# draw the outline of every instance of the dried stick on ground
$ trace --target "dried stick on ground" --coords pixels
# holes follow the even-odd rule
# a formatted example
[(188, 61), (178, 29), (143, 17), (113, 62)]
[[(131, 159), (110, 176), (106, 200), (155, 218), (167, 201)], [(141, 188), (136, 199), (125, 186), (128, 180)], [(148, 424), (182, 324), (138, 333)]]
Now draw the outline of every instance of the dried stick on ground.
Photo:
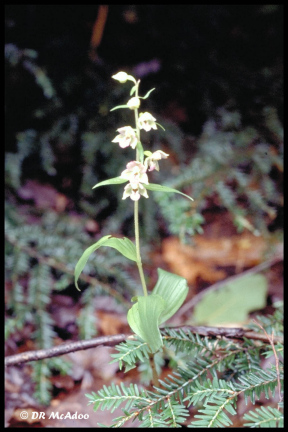
[[(128, 339), (134, 339), (136, 336), (129, 334), (120, 334), (118, 335), (106, 336), (75, 342), (66, 343), (47, 349), (31, 351), (5, 357), (5, 366), (9, 366), (16, 365), (30, 361), (35, 361), (58, 356), (77, 351), (96, 347), (101, 345), (108, 346), (114, 346)], [(203, 336), (232, 338), (241, 339), (245, 336), (247, 338), (258, 340), (269, 343), (269, 340), (266, 335), (263, 335), (241, 328), (209, 327), (201, 326), (181, 326), (177, 327), (169, 327), (178, 330), (189, 331)], [(274, 340), (282, 339), (274, 337)]]

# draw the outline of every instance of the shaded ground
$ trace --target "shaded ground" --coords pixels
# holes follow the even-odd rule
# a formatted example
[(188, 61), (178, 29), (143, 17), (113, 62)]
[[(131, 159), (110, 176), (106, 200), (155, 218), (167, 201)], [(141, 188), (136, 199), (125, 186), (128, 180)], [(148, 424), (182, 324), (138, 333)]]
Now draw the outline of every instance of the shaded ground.
[[(121, 414), (121, 409), (117, 410), (112, 414), (106, 411), (94, 413), (91, 406), (87, 406), (86, 393), (100, 390), (104, 384), (108, 386), (112, 381), (119, 385), (121, 381), (127, 385), (140, 382), (139, 372), (133, 370), (125, 374), (119, 370), (116, 363), (109, 365), (110, 357), (113, 348), (100, 347), (86, 351), (80, 351), (63, 356), (63, 360), (71, 361), (72, 369), (67, 376), (54, 375), (50, 379), (52, 386), (52, 399), (49, 407), (39, 406), (33, 395), (34, 385), (31, 379), (31, 367), (28, 363), (17, 367), (8, 367), (6, 377), (5, 414), (7, 427), (96, 427), (98, 422), (109, 425), (114, 417)], [(186, 277), (190, 288), (187, 302), (202, 290), (221, 280), (255, 266), (265, 260), (272, 250), (279, 255), (279, 261), (265, 272), (268, 282), (268, 290), (267, 305), (264, 310), (256, 312), (265, 314), (273, 311), (271, 304), (283, 297), (283, 267), (281, 259), (281, 244), (275, 240), (274, 246), (263, 239), (246, 233), (240, 234), (236, 233), (227, 213), (215, 215), (205, 226), (203, 235), (195, 236), (192, 245), (182, 245), (176, 237), (168, 237), (163, 240), (160, 247), (150, 251), (150, 285), (153, 286), (157, 277), (156, 268), (160, 267)], [(62, 344), (61, 334), (70, 334), (69, 339), (65, 335), (65, 341), (80, 339), (75, 322), (82, 306), (68, 294), (59, 294), (55, 292), (52, 299), (51, 316), (57, 324), (58, 334), (54, 344)], [(126, 312), (111, 298), (102, 296), (95, 298), (94, 308), (97, 330), (97, 336), (124, 333), (131, 333), (126, 321)], [(36, 348), (29, 337), (33, 329), (28, 326), (25, 330), (9, 338), (6, 344), (6, 356)], [(62, 420), (49, 417), (52, 412), (66, 415), (68, 413), (88, 414), (89, 418), (76, 420), (67, 418)], [(181, 325), (191, 318), (191, 312), (187, 311), (177, 324)], [(45, 412), (45, 419), (32, 419), (32, 412)], [(162, 378), (172, 371), (165, 365), (162, 374)], [(21, 418), (23, 409), (28, 412), (28, 419), (24, 421)], [(248, 409), (244, 404), (239, 413)], [(243, 324), (233, 323), (233, 326)], [(236, 424), (241, 421), (235, 419)], [(136, 425), (129, 424), (129, 428)]]

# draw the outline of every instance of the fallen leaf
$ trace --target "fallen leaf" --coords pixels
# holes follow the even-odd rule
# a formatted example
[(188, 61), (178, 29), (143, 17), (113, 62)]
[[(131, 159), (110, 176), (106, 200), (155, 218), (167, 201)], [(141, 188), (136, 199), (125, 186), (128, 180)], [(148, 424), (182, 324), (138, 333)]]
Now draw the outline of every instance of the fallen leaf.
[(97, 311), (98, 321), (97, 320), (99, 329), (103, 335), (114, 335), (122, 333), (126, 333), (124, 332), (127, 331), (127, 321), (126, 314), (120, 314), (120, 315), (113, 312)]
[(35, 206), (41, 209), (50, 209), (52, 208), (59, 212), (63, 212), (66, 208), (69, 203), (69, 199), (63, 194), (58, 192), (55, 188), (48, 184), (41, 184), (34, 180), (28, 180), (24, 185), (19, 188), (18, 193), (19, 197), (26, 201), (34, 200)]
[(169, 266), (172, 271), (186, 279), (188, 283), (196, 284), (198, 277), (210, 284), (220, 280), (226, 277), (225, 267), (236, 267), (236, 273), (245, 268), (253, 267), (262, 261), (263, 255), (267, 247), (263, 238), (248, 234), (235, 235), (227, 237), (207, 238), (198, 234), (193, 239), (194, 246), (182, 244), (177, 237), (170, 237), (162, 241), (162, 249), (163, 259)]
[(231, 323), (243, 323), (247, 320), (249, 312), (264, 308), (266, 304), (267, 289), (268, 285), (265, 276), (258, 274), (253, 275), (247, 275), (226, 284), (224, 283), (222, 287), (214, 291), (207, 292), (199, 303), (195, 306), (192, 320), (194, 325), (221, 325)]

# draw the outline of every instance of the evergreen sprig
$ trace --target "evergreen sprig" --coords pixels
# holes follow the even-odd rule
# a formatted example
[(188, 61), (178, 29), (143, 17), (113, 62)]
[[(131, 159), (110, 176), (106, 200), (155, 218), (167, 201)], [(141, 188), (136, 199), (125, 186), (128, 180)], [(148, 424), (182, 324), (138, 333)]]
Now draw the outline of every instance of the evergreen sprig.
[[(277, 384), (283, 385), (283, 366), (280, 361), (278, 369), (273, 365), (264, 370), (262, 366), (262, 361), (270, 350), (270, 345), (245, 338), (241, 341), (203, 337), (195, 334), (188, 330), (167, 328), (161, 330), (164, 344), (162, 355), (167, 354), (166, 347), (170, 349), (174, 347), (176, 351), (186, 353), (189, 359), (184, 367), (182, 366), (163, 380), (159, 378), (159, 386), (154, 386), (153, 390), (141, 390), (134, 384), (127, 388), (121, 382), (121, 388), (114, 385), (105, 388), (99, 392), (87, 396), (94, 405), (94, 409), (112, 409), (118, 408), (126, 404), (123, 409), (123, 415), (114, 419), (111, 427), (122, 427), (130, 420), (139, 419), (141, 427), (178, 427), (186, 424), (192, 409), (195, 413), (189, 427), (230, 427), (233, 423), (231, 416), (237, 415), (237, 403), (240, 398), (244, 398), (246, 405), (250, 400), (254, 405), (262, 396), (269, 400), (275, 397)], [(130, 369), (140, 362), (147, 361), (148, 352), (146, 344), (138, 340), (127, 340), (116, 347), (118, 352), (113, 355), (114, 361), (118, 360), (121, 366), (129, 360), (127, 364)], [(248, 412), (243, 419), (250, 421), (244, 425), (250, 427), (258, 427), (262, 426), (280, 427), (283, 422), (283, 411), (280, 400), (277, 410), (267, 404), (267, 409)], [(281, 321), (281, 307), (271, 316), (266, 318), (266, 324), (275, 322), (275, 313), (278, 321)]]
[(244, 423), (244, 426), (254, 428), (256, 427), (283, 428), (284, 424), (284, 419), (283, 412), (275, 408), (268, 406), (267, 409), (264, 405), (259, 408), (256, 408), (255, 411), (251, 410), (250, 409), (249, 413), (244, 414), (244, 419), (249, 422)]
[(135, 367), (137, 361), (144, 361), (149, 358), (149, 348), (147, 343), (138, 338), (135, 340), (129, 340), (116, 346), (117, 353), (110, 356), (115, 359), (110, 363), (119, 362), (119, 365), (120, 371), (125, 363), (125, 372)]
[[(6, 280), (11, 286), (7, 295), (5, 334), (6, 340), (14, 335), (16, 331), (20, 334), (28, 323), (33, 329), (31, 337), (36, 349), (46, 349), (53, 346), (56, 334), (54, 321), (51, 314), (50, 309), (53, 293), (67, 288), (72, 284), (73, 276), (73, 264), (78, 257), (79, 249), (90, 239), (75, 224), (71, 224), (65, 215), (58, 215), (52, 212), (48, 212), (36, 223), (32, 225), (27, 224), (24, 217), (20, 216), (11, 204), (7, 204), (5, 216), (5, 238)], [(121, 292), (121, 287), (116, 291), (111, 285), (89, 276), (92, 270), (88, 267), (82, 277), (87, 286), (81, 299), (82, 305), (82, 312), (77, 321), (79, 333), (84, 340), (95, 335), (95, 305), (92, 300), (98, 295), (115, 295), (115, 300), (125, 308), (125, 299)], [(50, 377), (53, 371), (61, 371), (61, 366), (65, 363), (46, 360), (31, 363), (35, 385), (35, 396), (40, 403), (49, 404), (52, 387)], [(96, 270), (103, 281), (113, 277), (115, 258), (111, 254), (103, 252), (96, 266)], [(131, 290), (131, 284), (125, 282), (126, 270), (119, 264), (114, 275), (121, 280), (121, 286), (127, 290)], [(68, 374), (68, 367), (64, 369)]]

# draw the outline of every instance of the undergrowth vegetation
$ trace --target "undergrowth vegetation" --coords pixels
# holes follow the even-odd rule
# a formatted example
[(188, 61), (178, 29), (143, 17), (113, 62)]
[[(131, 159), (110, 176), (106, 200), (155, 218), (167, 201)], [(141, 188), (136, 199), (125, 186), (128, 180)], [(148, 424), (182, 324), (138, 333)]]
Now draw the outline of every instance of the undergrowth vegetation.
[[(81, 312), (77, 321), (79, 339), (89, 339), (97, 334), (92, 300), (99, 295), (111, 295), (126, 312), (131, 297), (140, 294), (139, 282), (124, 259), (110, 250), (100, 251), (93, 262), (89, 261), (79, 279), (83, 293), (75, 292), (73, 275), (79, 252), (90, 244), (91, 236), (83, 230), (84, 220), (96, 219), (102, 235), (112, 232), (132, 236), (133, 211), (121, 201), (121, 191), (117, 189), (92, 191), (93, 185), (115, 175), (127, 160), (127, 155), (111, 142), (117, 126), (126, 123), (128, 113), (118, 110), (108, 115), (110, 108), (122, 101), (127, 88), (107, 85), (111, 73), (101, 66), (89, 67), (83, 82), (69, 74), (60, 82), (54, 82), (41, 64), (36, 50), (7, 43), (5, 51), (9, 98), (14, 79), (28, 80), (32, 89), (37, 89), (37, 104), (30, 109), (31, 124), (8, 138), (5, 159), (6, 200), (5, 204), (6, 320), (5, 333), (7, 340), (14, 338), (19, 346), (25, 342), (24, 329), (29, 326), (35, 349), (52, 347), (58, 330), (51, 311), (54, 293), (63, 292), (81, 302)], [(148, 132), (145, 144), (152, 152), (161, 147), (171, 155), (157, 176), (157, 182), (193, 196), (194, 202), (156, 192), (153, 199), (140, 201), (140, 231), (147, 244), (142, 261), (147, 260), (149, 250), (160, 242), (161, 236), (178, 235), (184, 243), (203, 232), (206, 211), (215, 207), (227, 210), (239, 232), (246, 230), (269, 239), (276, 232), (281, 234), (283, 197), (282, 190), (283, 131), (278, 109), (271, 103), (262, 103), (256, 116), (243, 115), (243, 107), (230, 100), (208, 115), (198, 136), (185, 135), (179, 127), (163, 115), (157, 117), (166, 130)], [(238, 402), (242, 400), (254, 404), (244, 416), (244, 427), (283, 427), (282, 383), (283, 317), (282, 306), (275, 304), (274, 315), (257, 317), (258, 325), (250, 323), (248, 327), (258, 335), (265, 329), (268, 335), (275, 335), (271, 344), (256, 338), (235, 339), (204, 337), (185, 330), (161, 329), (164, 345), (162, 351), (155, 355), (155, 366), (159, 374), (167, 363), (174, 371), (150, 390), (146, 389), (151, 377), (147, 344), (135, 338), (118, 345), (113, 359), (128, 371), (137, 366), (143, 383), (127, 386), (113, 384), (89, 395), (89, 402), (96, 409), (107, 409), (112, 412), (121, 405), (124, 414), (114, 419), (114, 427), (124, 426), (128, 420), (138, 419), (142, 427), (176, 427), (187, 423), (192, 427), (230, 427), (238, 410)], [(71, 200), (63, 213), (38, 209), (18, 192), (31, 179), (53, 186)], [(49, 378), (56, 370), (66, 375), (70, 370), (69, 364), (56, 358), (32, 362), (36, 399), (43, 404), (50, 404), (52, 385)], [(273, 78), (273, 68), (268, 68), (258, 76)], [(81, 96), (76, 104), (71, 99), (74, 91)], [(72, 217), (81, 212), (83, 220), (79, 223)], [(153, 113), (154, 107), (148, 100), (146, 107)], [(254, 86), (256, 99), (258, 89), (256, 80)]]
[[(137, 418), (141, 423), (141, 427), (180, 427), (191, 415), (188, 408), (194, 406), (194, 418), (190, 427), (228, 427), (233, 425), (233, 415), (237, 415), (237, 401), (244, 397), (246, 403), (250, 400), (254, 406), (258, 399), (273, 399), (278, 385), (278, 393), (276, 399), (269, 405), (253, 408), (244, 415), (244, 427), (283, 427), (283, 405), (280, 385), (283, 385), (283, 366), (281, 362), (283, 351), (283, 344), (279, 341), (271, 350), (271, 345), (247, 339), (240, 341), (210, 338), (192, 334), (189, 330), (185, 331), (166, 328), (162, 332), (164, 343), (162, 357), (172, 346), (175, 353), (174, 361), (177, 365), (175, 372), (159, 382), (159, 387), (154, 386), (153, 390), (147, 390), (132, 384), (127, 388), (123, 383), (119, 386), (114, 384), (99, 391), (87, 395), (95, 411), (100, 408), (113, 411), (124, 403), (123, 416), (114, 419), (113, 427), (122, 427), (129, 420)], [(124, 365), (129, 371), (139, 362), (149, 364), (149, 351), (146, 343), (136, 340), (125, 342), (117, 346), (117, 354), (113, 355), (115, 361), (119, 362), (121, 369)], [(278, 305), (274, 316), (266, 317), (265, 326), (268, 331), (275, 330), (275, 336), (283, 337), (283, 315), (282, 306)], [(270, 359), (269, 366), (264, 369), (261, 363), (265, 357)], [(263, 330), (254, 324), (253, 328), (259, 333)], [(276, 353), (277, 368), (271, 358)], [(156, 364), (161, 369), (160, 354)], [(257, 317), (260, 323), (262, 317)]]

